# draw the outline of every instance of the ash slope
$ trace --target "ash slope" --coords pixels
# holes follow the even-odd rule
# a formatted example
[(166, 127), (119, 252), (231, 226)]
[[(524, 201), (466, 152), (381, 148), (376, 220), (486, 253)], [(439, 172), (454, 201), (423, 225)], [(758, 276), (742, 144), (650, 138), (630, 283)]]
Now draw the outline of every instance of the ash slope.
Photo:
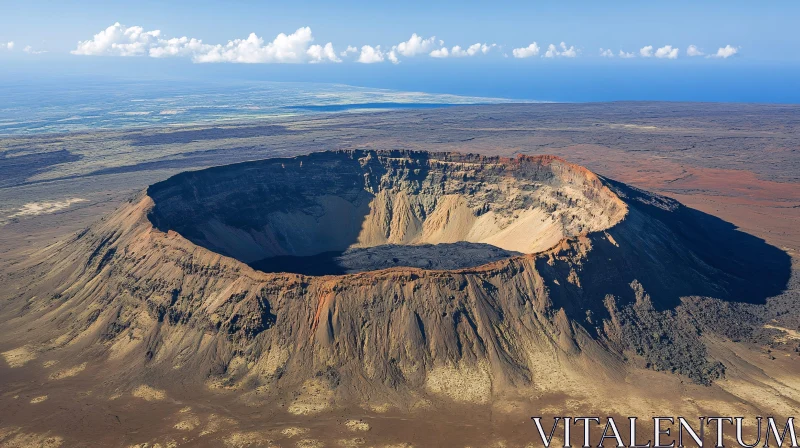
[[(253, 162), (181, 174), (155, 186), (71, 240), (48, 249), (17, 273), (31, 281), (3, 310), (13, 315), (3, 342), (24, 345), (34, 358), (37, 351), (60, 350), (67, 356), (102, 358), (108, 381), (130, 386), (147, 382), (167, 387), (201, 385), (281, 404), (291, 414), (314, 414), (347, 403), (396, 406), (406, 410), (433, 398), (483, 404), (502, 396), (536, 396), (569, 379), (626, 371), (631, 354), (653, 368), (678, 373), (704, 385), (725, 374), (725, 363), (711, 357), (701, 334), (717, 332), (723, 338), (743, 322), (738, 307), (782, 292), (791, 269), (787, 254), (718, 220), (669, 200), (597, 176), (587, 170), (552, 157), (493, 158), (449, 153), (352, 151)], [(255, 271), (245, 264), (268, 256), (309, 255), (326, 251), (400, 244), (406, 246), (461, 241), (485, 243), (527, 254), (461, 270), (386, 269), (349, 275), (316, 277)]]

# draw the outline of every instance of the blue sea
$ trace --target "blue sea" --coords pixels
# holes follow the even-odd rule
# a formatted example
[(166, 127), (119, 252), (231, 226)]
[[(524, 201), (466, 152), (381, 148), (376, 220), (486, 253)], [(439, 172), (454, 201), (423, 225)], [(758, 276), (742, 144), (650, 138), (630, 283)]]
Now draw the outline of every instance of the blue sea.
[(35, 134), (151, 126), (250, 120), (335, 112), (438, 107), (453, 105), (527, 102), (684, 101), (715, 102), (800, 103), (800, 66), (766, 62), (753, 63), (739, 60), (667, 61), (521, 61), (505, 60), (488, 64), (471, 61), (405, 61), (399, 65), (383, 64), (283, 65), (198, 64), (131, 58), (72, 59), (52, 67), (31, 65), (0, 67), (0, 135)]

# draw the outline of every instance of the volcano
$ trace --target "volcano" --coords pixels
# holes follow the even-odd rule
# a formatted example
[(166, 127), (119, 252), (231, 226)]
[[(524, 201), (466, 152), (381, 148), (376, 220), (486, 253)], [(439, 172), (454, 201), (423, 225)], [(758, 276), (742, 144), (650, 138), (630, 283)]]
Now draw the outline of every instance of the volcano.
[[(713, 357), (700, 334), (710, 328), (733, 332), (739, 315), (720, 312), (736, 304), (759, 304), (784, 290), (791, 271), (787, 254), (715, 217), (687, 208), (675, 201), (610, 180), (553, 156), (520, 156), (512, 159), (452, 153), (356, 150), (254, 161), (179, 174), (153, 185), (110, 215), (66, 241), (53, 245), (19, 270), (26, 282), (7, 307), (21, 351), (5, 357), (24, 361), (50, 349), (101, 362), (108, 377), (128, 388), (143, 382), (168, 387), (212, 388), (279, 405), (293, 415), (310, 415), (350, 403), (411, 409), (431, 401), (485, 404), (500, 397), (527, 396), (580, 374), (613, 374), (635, 360), (650, 369), (670, 372), (702, 385), (726, 376), (726, 362)], [(689, 313), (675, 311), (690, 302), (716, 305), (697, 306)]]

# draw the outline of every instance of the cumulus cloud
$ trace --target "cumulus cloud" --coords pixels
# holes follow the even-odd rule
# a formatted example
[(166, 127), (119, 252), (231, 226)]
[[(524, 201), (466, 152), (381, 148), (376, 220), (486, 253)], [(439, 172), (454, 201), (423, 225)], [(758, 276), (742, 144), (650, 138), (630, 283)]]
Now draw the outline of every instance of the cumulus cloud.
[(347, 45), (349, 46), (343, 51), (340, 54), (341, 57), (346, 57), (351, 53), (356, 53), (358, 52), (358, 48), (351, 46)]
[(360, 54), (357, 62), (367, 64), (383, 62), (385, 59), (384, 53), (381, 50), (379, 45), (375, 47), (368, 45), (362, 46)]
[(144, 55), (149, 49), (153, 45), (158, 43), (159, 37), (161, 33), (160, 30), (146, 31), (140, 26), (125, 27), (118, 22), (94, 35), (93, 39), (79, 42), (77, 48), (70, 53), (80, 55), (106, 55), (127, 56)]
[(543, 57), (547, 58), (562, 57), (567, 57), (572, 58), (576, 57), (577, 53), (573, 45), (568, 48), (565, 42), (561, 42), (558, 47), (553, 44), (549, 44), (548, 48)]
[(648, 58), (653, 56), (653, 47), (651, 44), (640, 49), (639, 52), (642, 57), (648, 57)]
[(461, 49), (457, 46), (453, 48), (452, 52), (454, 55), (463, 57), (466, 56), (473, 56), (479, 54), (485, 54), (489, 53), (492, 49), (497, 47), (497, 44), (475, 43), (467, 48), (465, 51), (456, 51), (456, 47), (457, 48)]
[(620, 50), (618, 55), (620, 56), (618, 57), (625, 59), (634, 58), (635, 56), (636, 55), (632, 52), (625, 52), (622, 50)]
[(449, 50), (445, 47), (431, 51), (430, 56), (438, 58), (453, 57), (468, 57), (480, 54), (487, 54), (494, 48), (498, 46), (496, 44), (476, 43), (471, 45), (465, 49), (458, 45), (454, 46)]
[(445, 58), (449, 56), (449, 51), (446, 47), (442, 47), (444, 48), (437, 49), (430, 52), (430, 56), (436, 58)]
[[(480, 44), (475, 44), (465, 49), (457, 45), (452, 47), (450, 52), (452, 57), (466, 57), (473, 56), (478, 53), (480, 48)], [(473, 47), (477, 46), (477, 49), (473, 48)]]
[(269, 43), (252, 32), (246, 39), (234, 39), (225, 44), (207, 44), (196, 38), (183, 37), (166, 39), (162, 37), (160, 30), (146, 31), (141, 27), (137, 26), (128, 27), (119, 23), (115, 24), (96, 34), (91, 40), (81, 41), (71, 53), (78, 55), (137, 56), (164, 57), (190, 57), (194, 62), (203, 63), (228, 62), (243, 63), (292, 63), (329, 61), (339, 62), (331, 43), (324, 45), (311, 45), (314, 39), (310, 27), (300, 28), (290, 35), (282, 33)]
[(267, 43), (253, 32), (245, 39), (237, 39), (229, 42), (225, 45), (211, 45), (202, 47), (199, 53), (195, 54), (192, 58), (197, 62), (227, 62), (250, 63), (295, 63), (308, 61), (308, 50), (313, 39), (310, 27), (304, 27), (289, 35), (281, 33), (271, 42)]
[(15, 45), (16, 44), (12, 41), (10, 41), (6, 44), (6, 48), (9, 50), (13, 50)]
[[(415, 33), (413, 33), (409, 40), (392, 46), (389, 50), (381, 50), (380, 46), (372, 46), (368, 45), (362, 46), (360, 55), (357, 61), (363, 63), (373, 63), (382, 62), (387, 59), (394, 64), (400, 64), (399, 56), (412, 57), (421, 54), (430, 53), (432, 49), (436, 44), (436, 38), (433, 36), (429, 38), (423, 38)], [(442, 51), (433, 50), (437, 55)], [(443, 41), (438, 42), (443, 46)], [(438, 57), (446, 57), (446, 55)], [(342, 53), (343, 57), (346, 54)]]
[(727, 45), (724, 47), (719, 48), (716, 54), (712, 55), (712, 57), (719, 58), (727, 58), (736, 55), (738, 52), (739, 47), (732, 47), (731, 45)]
[(412, 57), (418, 54), (428, 53), (434, 47), (436, 40), (435, 36), (425, 39), (414, 33), (408, 41), (402, 42), (393, 47), (394, 50), (401, 55), (407, 57)]
[(397, 56), (396, 51), (393, 47), (387, 54), (387, 58), (394, 64), (398, 64), (399, 60)]
[(670, 45), (666, 45), (657, 49), (654, 56), (658, 58), (675, 59), (678, 57), (679, 49), (674, 48)]
[(702, 56), (705, 54), (700, 50), (699, 50), (697, 46), (692, 44), (688, 46), (687, 51), (687, 55), (691, 57)]
[(332, 45), (329, 41), (324, 47), (319, 45), (314, 45), (310, 46), (306, 53), (309, 57), (311, 63), (317, 63), (325, 61), (338, 62), (342, 60), (337, 57)]
[(614, 57), (614, 53), (610, 49), (606, 49), (600, 48), (600, 56), (605, 57), (612, 58)]
[(517, 48), (512, 50), (512, 55), (516, 58), (526, 58), (536, 56), (540, 53), (540, 48), (536, 42), (532, 42), (529, 46), (521, 48)]

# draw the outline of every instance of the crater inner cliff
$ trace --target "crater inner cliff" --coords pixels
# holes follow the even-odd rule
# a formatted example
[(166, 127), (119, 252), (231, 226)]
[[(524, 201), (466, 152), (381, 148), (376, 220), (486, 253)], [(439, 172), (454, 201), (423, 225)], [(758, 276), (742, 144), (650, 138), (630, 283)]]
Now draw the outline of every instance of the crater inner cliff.
[(626, 206), (590, 172), (550, 157), (526, 157), (511, 161), (458, 154), (358, 151), (343, 153), (318, 153), (291, 159), (272, 159), (180, 174), (150, 187), (147, 194), (155, 201), (149, 219), (162, 231), (173, 230), (196, 244), (266, 271), (330, 274), (357, 272), (396, 266), (409, 266), (432, 269), (454, 269), (475, 266), (517, 255), (550, 249), (564, 238), (609, 228), (625, 216)]

